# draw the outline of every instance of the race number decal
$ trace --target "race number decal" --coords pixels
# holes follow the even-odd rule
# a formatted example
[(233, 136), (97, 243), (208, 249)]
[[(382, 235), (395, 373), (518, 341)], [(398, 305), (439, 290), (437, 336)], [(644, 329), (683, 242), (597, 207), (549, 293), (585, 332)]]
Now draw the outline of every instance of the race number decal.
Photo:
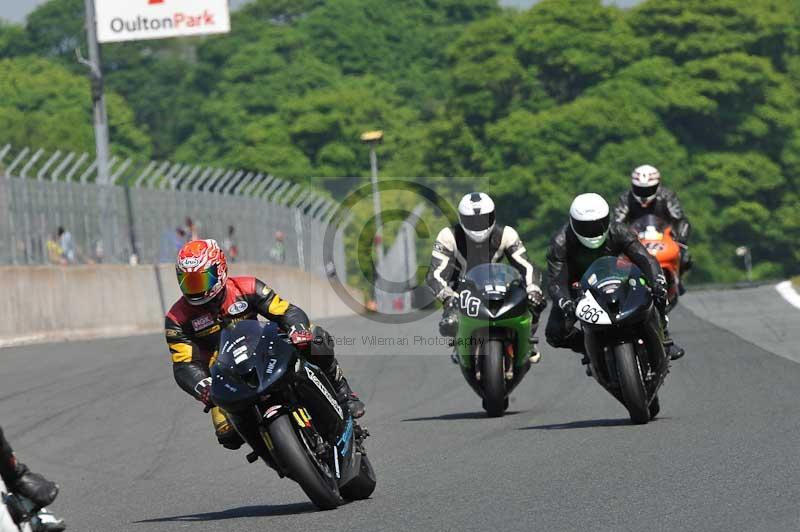
[(471, 291), (467, 290), (461, 292), (460, 297), (460, 305), (462, 310), (467, 316), (472, 317), (477, 317), (479, 312), (480, 304), (480, 299), (472, 295)]
[(592, 324), (606, 325), (611, 324), (610, 318), (606, 312), (600, 306), (590, 292), (586, 292), (584, 298), (577, 304), (576, 315), (581, 321)]

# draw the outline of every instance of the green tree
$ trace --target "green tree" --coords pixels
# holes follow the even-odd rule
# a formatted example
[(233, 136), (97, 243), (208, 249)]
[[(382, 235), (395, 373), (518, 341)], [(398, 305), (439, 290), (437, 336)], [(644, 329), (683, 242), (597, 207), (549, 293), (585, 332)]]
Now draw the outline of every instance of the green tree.
[[(52, 150), (93, 151), (92, 107), (88, 81), (47, 60), (26, 57), (0, 60), (0, 69), (3, 73), (3, 81), (0, 86), (0, 140), (19, 146), (28, 146)], [(113, 151), (122, 156), (146, 157), (149, 153), (149, 138), (135, 123), (132, 111), (118, 95), (111, 93), (108, 98), (108, 112)]]

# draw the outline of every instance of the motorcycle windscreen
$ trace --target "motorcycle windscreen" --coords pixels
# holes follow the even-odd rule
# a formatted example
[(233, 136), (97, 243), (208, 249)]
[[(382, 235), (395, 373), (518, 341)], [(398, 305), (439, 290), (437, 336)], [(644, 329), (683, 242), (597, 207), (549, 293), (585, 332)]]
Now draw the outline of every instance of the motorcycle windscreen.
[(515, 287), (519, 287), (523, 286), (523, 281), (521, 276), (516, 269), (506, 264), (498, 263), (491, 263), (478, 265), (467, 272), (464, 279), (464, 285), (468, 286), (476, 290), (482, 297), (490, 299), (494, 296), (498, 296), (503, 297)]
[(244, 320), (224, 330), (220, 339), (219, 355), (212, 369), (212, 400), (221, 407), (231, 407), (246, 402), (263, 393), (288, 372), (290, 365), (293, 361), (295, 351), (280, 334), (277, 324), (270, 322), (263, 323), (256, 320)]
[(581, 285), (584, 290), (588, 290), (594, 288), (601, 288), (605, 283), (616, 282), (626, 282), (630, 279), (639, 280), (642, 276), (641, 271), (625, 257), (613, 257), (609, 256), (599, 258), (593, 262), (584, 274), (581, 280)]
[(610, 323), (618, 323), (637, 316), (648, 309), (650, 305), (650, 296), (641, 271), (626, 258), (614, 257), (602, 257), (594, 262), (586, 271), (581, 281), (585, 297), (578, 306), (576, 316), (588, 324), (606, 324), (606, 317)]
[(654, 214), (648, 214), (637, 219), (630, 224), (631, 229), (638, 235), (640, 239), (655, 240), (660, 240), (666, 232), (671, 226), (667, 221)]

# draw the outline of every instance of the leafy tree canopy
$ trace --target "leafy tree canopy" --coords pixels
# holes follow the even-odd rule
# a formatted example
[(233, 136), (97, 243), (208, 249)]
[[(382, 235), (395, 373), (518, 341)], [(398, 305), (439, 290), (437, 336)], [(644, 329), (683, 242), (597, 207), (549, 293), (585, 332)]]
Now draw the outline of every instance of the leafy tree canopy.
[[(800, 3), (774, 0), (649, 0), (628, 11), (606, 6), (599, 0), (544, 0), (528, 11), (503, 10), (492, 0), (257, 0), (233, 15), (233, 32), (226, 36), (104, 45), (103, 54), (115, 150), (121, 153), (248, 168), (300, 180), (310, 180), (341, 197), (369, 175), (367, 149), (358, 141), (361, 131), (384, 128), (387, 137), (379, 150), (382, 176), (416, 176), (453, 201), (475, 188), (495, 195), (503, 222), (518, 226), (534, 256), (541, 260), (550, 235), (563, 223), (573, 195), (592, 190), (613, 200), (628, 187), (630, 169), (645, 162), (660, 167), (666, 185), (677, 191), (696, 230), (691, 244), (698, 263), (693, 280), (730, 282), (743, 276), (735, 246), (750, 245), (756, 262), (756, 276), (768, 277), (796, 273), (800, 251), (800, 189)], [(82, 150), (91, 149), (90, 104), (84, 68), (75, 62), (75, 47), (85, 48), (82, 0), (51, 0), (33, 11), (25, 26), (0, 25), (0, 141)], [(361, 265), (370, 244), (361, 233), (355, 237)], [(414, 199), (401, 194), (390, 201), (412, 208)], [(355, 213), (358, 220), (369, 220), (368, 204)]]

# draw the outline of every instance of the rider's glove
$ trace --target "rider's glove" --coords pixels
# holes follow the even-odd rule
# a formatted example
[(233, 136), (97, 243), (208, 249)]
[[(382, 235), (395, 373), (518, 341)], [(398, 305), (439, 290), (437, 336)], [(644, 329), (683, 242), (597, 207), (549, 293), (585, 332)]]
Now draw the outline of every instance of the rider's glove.
[(213, 402), (212, 402), (210, 397), (212, 381), (211, 377), (207, 377), (196, 384), (194, 388), (195, 394), (195, 398), (202, 403), (207, 407), (213, 406)]
[(564, 315), (568, 319), (574, 319), (577, 307), (576, 302), (569, 298), (561, 298), (558, 303), (559, 308), (561, 309)]
[(654, 299), (657, 306), (662, 309), (666, 307), (668, 300), (668, 287), (666, 279), (663, 273), (657, 275), (652, 291)]
[(534, 285), (527, 286), (527, 295), (529, 303), (531, 307), (536, 313), (540, 313), (546, 308), (547, 302), (542, 291), (538, 286)]
[(314, 339), (314, 334), (303, 325), (299, 324), (292, 327), (289, 332), (289, 339), (292, 344), (300, 348), (308, 347)]
[(456, 335), (458, 326), (458, 314), (459, 300), (455, 297), (449, 297), (443, 301), (443, 316), (439, 323), (439, 330), (441, 336), (448, 337), (453, 337)]

